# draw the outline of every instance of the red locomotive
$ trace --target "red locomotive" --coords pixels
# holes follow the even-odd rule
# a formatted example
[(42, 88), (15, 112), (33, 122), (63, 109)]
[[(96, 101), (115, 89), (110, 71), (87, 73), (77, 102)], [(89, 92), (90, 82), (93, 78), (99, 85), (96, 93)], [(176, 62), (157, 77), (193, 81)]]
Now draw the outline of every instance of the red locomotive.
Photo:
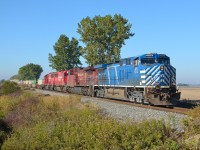
[(66, 92), (73, 93), (88, 95), (89, 93), (89, 85), (96, 85), (98, 82), (98, 70), (93, 67), (81, 68), (83, 67), (79, 67), (77, 68), (73, 68), (69, 70), (60, 71), (56, 72), (50, 73), (44, 76), (43, 84), (42, 88), (44, 89), (60, 91)]
[(60, 92), (60, 89), (67, 83), (68, 75), (67, 77), (68, 73), (68, 72), (69, 71), (65, 70), (63, 71), (62, 71), (50, 73), (44, 76), (43, 84), (43, 88), (46, 89), (55, 90), (59, 90)]

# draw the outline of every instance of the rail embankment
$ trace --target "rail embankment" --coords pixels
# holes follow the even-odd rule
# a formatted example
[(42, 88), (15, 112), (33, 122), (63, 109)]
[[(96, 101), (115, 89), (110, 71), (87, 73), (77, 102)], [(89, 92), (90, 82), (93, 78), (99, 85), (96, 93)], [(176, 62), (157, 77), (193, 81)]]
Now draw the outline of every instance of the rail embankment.
[(5, 128), (0, 128), (1, 148), (4, 149), (81, 149), (175, 149), (194, 148), (198, 146), (198, 142), (193, 142), (191, 146), (191, 140), (195, 141), (200, 133), (198, 124), (193, 125), (194, 121), (198, 121), (198, 117), (194, 116), (198, 111), (191, 113), (191, 118), (183, 120), (185, 127), (183, 131), (174, 130), (170, 125), (166, 125), (162, 119), (158, 120), (152, 119), (139, 122), (129, 121), (121, 121), (114, 119), (103, 112), (100, 108), (93, 104), (81, 102), (81, 97), (72, 95), (64, 96), (49, 96), (49, 94), (36, 94), (28, 91), (20, 95), (10, 96), (0, 96), (1, 119), (10, 131), (6, 133)]

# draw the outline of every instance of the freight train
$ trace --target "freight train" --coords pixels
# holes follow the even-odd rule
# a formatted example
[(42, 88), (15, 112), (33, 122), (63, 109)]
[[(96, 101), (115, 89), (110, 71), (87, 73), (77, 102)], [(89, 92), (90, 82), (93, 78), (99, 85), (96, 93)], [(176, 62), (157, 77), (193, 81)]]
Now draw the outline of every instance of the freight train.
[(66, 70), (50, 73), (44, 76), (43, 82), (40, 86), (42, 89), (59, 91), (63, 92), (81, 94), (90, 96), (95, 97), (100, 97), (111, 98), (129, 101), (136, 103), (148, 104), (153, 105), (164, 106), (168, 106), (175, 105), (180, 98), (181, 93), (177, 91), (176, 84), (176, 70), (170, 63), (170, 58), (164, 54), (150, 53), (133, 57), (125, 58), (118, 61), (114, 63), (106, 64), (101, 64), (90, 67), (90, 66), (85, 68), (81, 67), (74, 68)]

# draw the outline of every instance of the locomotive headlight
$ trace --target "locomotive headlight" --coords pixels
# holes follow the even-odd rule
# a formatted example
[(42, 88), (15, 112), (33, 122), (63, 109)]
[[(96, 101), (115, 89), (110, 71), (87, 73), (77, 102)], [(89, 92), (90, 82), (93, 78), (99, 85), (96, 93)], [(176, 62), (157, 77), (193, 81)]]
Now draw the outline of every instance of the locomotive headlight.
[(164, 71), (164, 66), (162, 64), (160, 67), (161, 72), (162, 71)]

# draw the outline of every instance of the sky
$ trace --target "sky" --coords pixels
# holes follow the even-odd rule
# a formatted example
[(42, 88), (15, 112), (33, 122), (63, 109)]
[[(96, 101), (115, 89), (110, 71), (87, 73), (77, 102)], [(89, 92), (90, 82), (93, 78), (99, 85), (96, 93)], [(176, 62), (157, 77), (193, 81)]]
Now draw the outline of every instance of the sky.
[[(8, 79), (12, 76), (18, 73), (19, 68), (29, 63), (39, 64), (44, 69), (40, 79), (46, 74), (54, 71), (49, 66), (48, 54), (50, 53), (54, 54), (53, 46), (61, 34), (65, 34), (70, 38), (74, 37), (79, 40), (81, 36), (77, 33), (78, 23), (84, 18), (88, 16), (91, 18), (98, 15), (102, 16), (120, 14), (132, 24), (131, 32), (135, 33), (135, 35), (129, 39), (126, 40), (121, 50), (121, 58), (124, 58), (152, 52), (160, 53), (168, 55), (171, 60), (171, 64), (176, 68), (177, 76), (177, 83), (200, 84), (200, 0), (194, 0), (123, 0), (72, 0), (16, 0), (0, 0), (0, 79)], [(88, 66), (87, 65), (82, 57), (81, 60), (84, 66)], [(80, 44), (84, 46), (84, 44), (80, 42)]]

